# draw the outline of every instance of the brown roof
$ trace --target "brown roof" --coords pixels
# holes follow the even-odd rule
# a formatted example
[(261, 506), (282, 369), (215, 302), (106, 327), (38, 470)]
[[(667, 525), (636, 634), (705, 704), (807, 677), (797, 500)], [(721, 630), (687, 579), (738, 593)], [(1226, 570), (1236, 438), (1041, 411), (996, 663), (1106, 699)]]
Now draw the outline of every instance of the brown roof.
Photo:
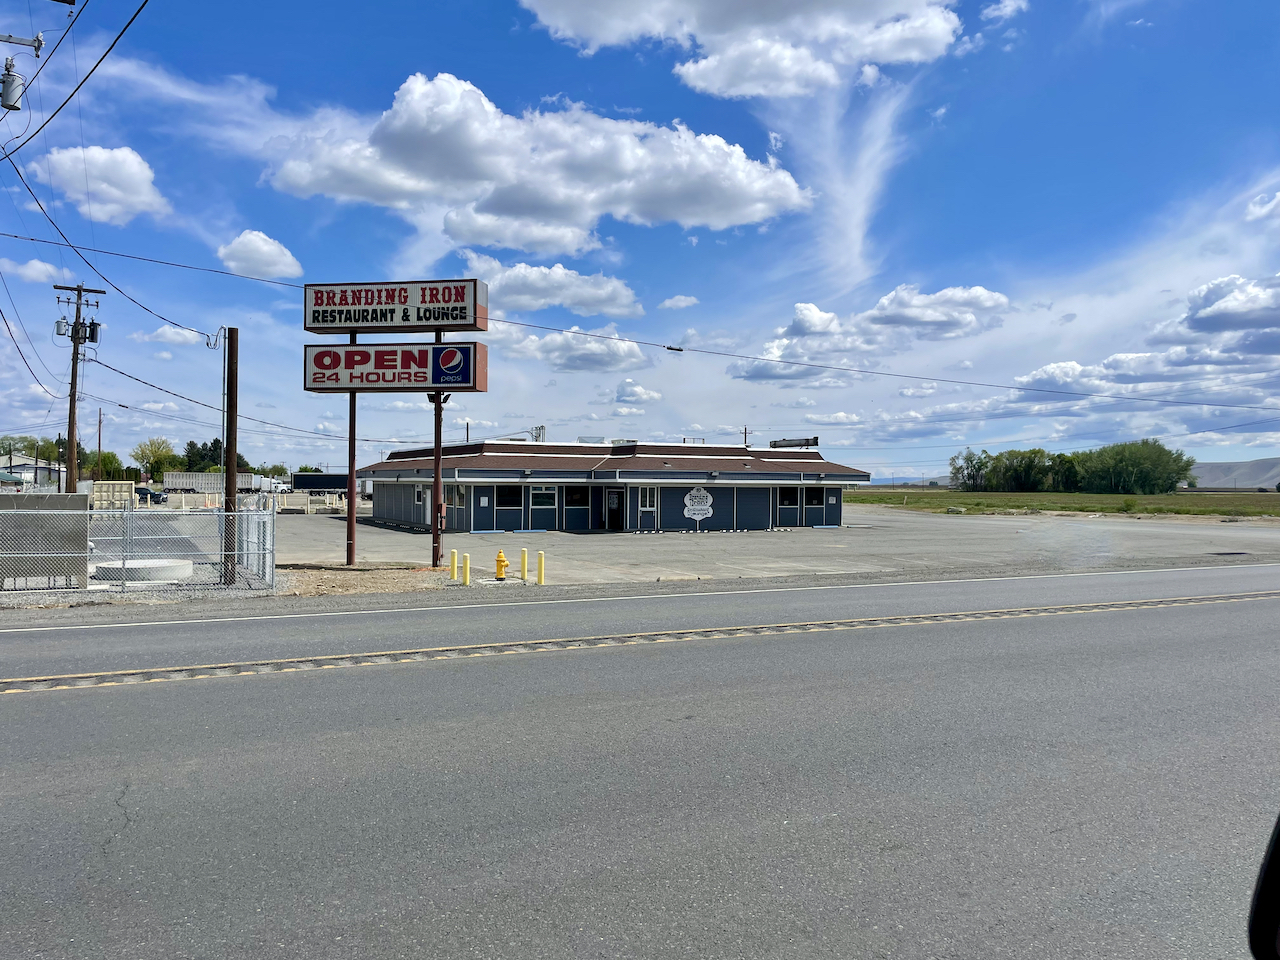
[[(820, 474), (851, 479), (870, 479), (866, 471), (827, 461), (817, 450), (757, 448), (734, 445), (631, 443), (615, 445), (505, 442), (486, 441), (444, 446), (441, 465), (446, 469), (509, 471), (531, 469), (537, 472), (644, 471), (683, 473), (705, 473), (713, 471), (735, 474), (758, 472), (767, 474), (792, 473)], [(418, 448), (395, 452), (385, 461), (362, 468), (358, 472), (429, 471), (433, 468), (432, 448)]]

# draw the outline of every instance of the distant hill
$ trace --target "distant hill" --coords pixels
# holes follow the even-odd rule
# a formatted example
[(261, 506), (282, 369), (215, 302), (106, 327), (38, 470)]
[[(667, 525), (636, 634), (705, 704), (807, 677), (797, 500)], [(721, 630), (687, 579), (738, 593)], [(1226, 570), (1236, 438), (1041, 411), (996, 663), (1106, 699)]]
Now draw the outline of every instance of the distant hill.
[(1280, 480), (1280, 457), (1243, 462), (1197, 463), (1192, 472), (1200, 487), (1255, 489), (1262, 486), (1272, 490)]

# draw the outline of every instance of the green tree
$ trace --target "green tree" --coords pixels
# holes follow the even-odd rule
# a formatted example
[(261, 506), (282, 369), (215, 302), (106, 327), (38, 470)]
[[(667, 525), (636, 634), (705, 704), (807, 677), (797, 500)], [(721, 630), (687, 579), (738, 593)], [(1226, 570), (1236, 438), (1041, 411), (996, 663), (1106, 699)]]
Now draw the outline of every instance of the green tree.
[(284, 464), (280, 463), (269, 465), (263, 463), (256, 468), (256, 471), (259, 475), (271, 477), (284, 477), (289, 475), (289, 470)]
[(176, 453), (170, 441), (162, 437), (153, 437), (139, 443), (130, 451), (130, 456), (146, 472), (154, 477), (158, 474), (162, 474), (166, 464), (173, 462)]
[(1051, 457), (1044, 449), (1035, 448), (1030, 450), (1014, 450), (1004, 451), (991, 457), (986, 472), (985, 489), (993, 491), (1016, 492), (1037, 492), (1043, 490), (1050, 475)]
[(1065, 453), (1056, 453), (1050, 457), (1048, 487), (1055, 492), (1078, 492), (1080, 488), (1079, 470), (1075, 454)]
[(297, 472), (302, 473), (312, 472), (315, 473), (319, 473), (323, 472), (320, 468), (313, 466), (304, 464), (299, 467)]
[[(98, 474), (98, 479), (108, 480), (120, 478), (123, 474), (123, 464), (118, 454), (109, 450), (102, 451), (101, 468)], [(94, 450), (88, 453), (84, 464), (85, 468), (92, 471), (99, 467), (98, 452)]]
[(1081, 489), (1086, 492), (1137, 495), (1174, 493), (1180, 481), (1190, 481), (1196, 460), (1180, 450), (1171, 450), (1155, 439), (1144, 439), (1139, 441), (1108, 445), (1092, 451), (1082, 451), (1075, 454), (1079, 470)]
[(34, 456), (37, 443), (36, 437), (27, 435), (6, 435), (0, 437), (0, 456), (6, 457), (11, 456)]
[(974, 453), (970, 447), (961, 453), (958, 453), (950, 459), (950, 468), (951, 474), (950, 485), (952, 489), (968, 492), (978, 492), (986, 489), (986, 474), (992, 458), (985, 450), (980, 454)]

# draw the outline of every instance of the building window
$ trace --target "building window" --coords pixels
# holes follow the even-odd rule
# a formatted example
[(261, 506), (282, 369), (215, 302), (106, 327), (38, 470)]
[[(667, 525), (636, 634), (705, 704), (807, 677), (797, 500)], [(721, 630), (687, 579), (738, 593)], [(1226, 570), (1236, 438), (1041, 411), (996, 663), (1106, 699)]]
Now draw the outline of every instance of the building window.
[(540, 486), (534, 485), (531, 490), (531, 507), (549, 507), (554, 508), (556, 505), (556, 487), (552, 486)]
[(467, 487), (463, 485), (456, 485), (454, 488), (454, 496), (453, 505), (460, 508), (465, 508), (467, 501)]
[(566, 487), (565, 492), (565, 507), (589, 507), (589, 487)]
[(639, 487), (639, 508), (642, 510), (652, 510), (656, 509), (657, 503), (657, 487)]
[(522, 507), (522, 487), (518, 486), (498, 486), (496, 489), (496, 507), (501, 508), (518, 508)]
[(799, 505), (798, 494), (798, 488), (794, 487), (780, 487), (778, 490), (778, 506), (783, 507), (795, 507)]
[(414, 503), (419, 505), (423, 503), (423, 489), (421, 485), (415, 485)]
[(805, 506), (824, 506), (824, 490), (820, 487), (815, 488), (805, 488)]

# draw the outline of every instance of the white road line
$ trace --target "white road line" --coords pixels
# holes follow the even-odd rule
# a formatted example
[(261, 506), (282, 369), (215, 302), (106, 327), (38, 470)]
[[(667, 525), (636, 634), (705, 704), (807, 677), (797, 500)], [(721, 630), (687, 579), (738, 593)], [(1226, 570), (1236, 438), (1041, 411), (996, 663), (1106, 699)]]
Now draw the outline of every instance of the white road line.
[(579, 604), (657, 599), (674, 599), (780, 593), (867, 589), (894, 587), (918, 587), (924, 585), (982, 583), (1111, 576), (1129, 576), (1175, 572), (1202, 572), (1212, 570), (1232, 570), (1280, 566), (1280, 563), (1255, 563), (1141, 570), (1104, 571), (926, 581), (902, 581), (875, 583), (762, 588), (679, 594), (623, 595), (603, 597), (494, 602), (467, 604), (445, 604), (437, 606), (243, 616), (112, 623), (80, 624), (6, 628), (0, 629), (0, 634), (46, 632), (245, 622), (400, 614), (438, 611), (566, 604)]

